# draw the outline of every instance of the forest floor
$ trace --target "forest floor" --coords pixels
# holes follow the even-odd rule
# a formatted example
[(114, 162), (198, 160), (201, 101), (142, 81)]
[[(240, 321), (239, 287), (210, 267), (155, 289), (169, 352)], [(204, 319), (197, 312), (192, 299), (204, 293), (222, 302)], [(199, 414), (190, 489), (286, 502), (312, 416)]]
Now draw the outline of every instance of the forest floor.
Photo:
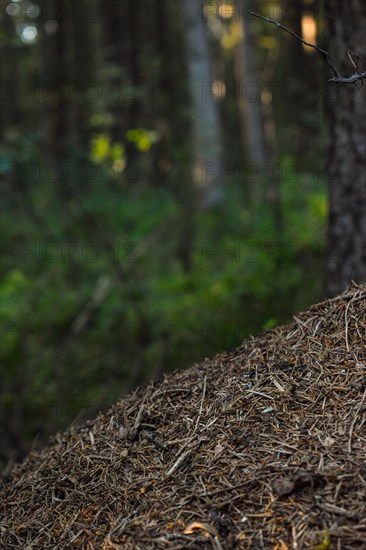
[(354, 285), (341, 296), (314, 306), (295, 317), (291, 324), (277, 328), (245, 342), (239, 347), (143, 388), (121, 400), (94, 420), (56, 436), (48, 448), (31, 455), (2, 479), (1, 530), (1, 548), (177, 549), (294, 549), (343, 550), (366, 549), (366, 285)]

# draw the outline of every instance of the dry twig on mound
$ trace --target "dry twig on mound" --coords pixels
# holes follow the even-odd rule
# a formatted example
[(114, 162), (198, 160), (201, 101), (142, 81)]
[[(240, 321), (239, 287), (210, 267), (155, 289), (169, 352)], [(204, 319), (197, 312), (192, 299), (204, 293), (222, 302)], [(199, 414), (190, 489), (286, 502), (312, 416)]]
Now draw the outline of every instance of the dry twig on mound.
[(23, 464), (16, 466), (10, 478), (2, 482), (2, 548), (177, 549), (269, 549), (278, 550), (312, 548), (353, 550), (366, 547), (366, 285), (355, 286), (339, 297), (314, 306), (294, 319), (292, 324), (269, 331), (228, 353), (223, 353), (188, 370), (165, 377), (163, 381), (141, 389), (116, 404), (105, 414), (79, 428), (57, 435), (52, 446), (29, 456)]

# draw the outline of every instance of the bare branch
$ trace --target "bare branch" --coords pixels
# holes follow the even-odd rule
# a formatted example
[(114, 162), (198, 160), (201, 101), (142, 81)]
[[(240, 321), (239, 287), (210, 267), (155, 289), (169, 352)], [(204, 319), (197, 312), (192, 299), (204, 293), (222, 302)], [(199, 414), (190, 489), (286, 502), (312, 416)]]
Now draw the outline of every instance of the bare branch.
[[(309, 43), (292, 31), (278, 22), (274, 20), (255, 13), (249, 10), (247, 12), (254, 16), (265, 21), (273, 24), (277, 26), (297, 39), (305, 45), (313, 48), (325, 56), (327, 62), (330, 68), (334, 75), (334, 78), (337, 79), (338, 75), (335, 69), (329, 60), (329, 56), (328, 52), (311, 43)], [(331, 81), (336, 81), (332, 79)]]
[[(360, 58), (363, 62), (364, 67), (363, 68), (365, 71), (366, 65), (365, 63), (366, 59), (356, 52), (352, 51), (353, 50), (348, 50), (348, 55), (351, 62), (357, 73), (359, 74), (358, 60), (359, 62)], [(354, 59), (355, 57), (355, 61)]]
[(350, 60), (351, 63), (356, 71), (357, 72), (358, 72), (357, 59), (357, 55), (356, 58), (356, 62), (354, 61), (353, 56), (353, 52), (350, 50), (348, 50), (348, 56)]
[(328, 80), (328, 82), (338, 83), (349, 84), (353, 84), (360, 80), (363, 82), (364, 79), (366, 79), (366, 71), (365, 71), (361, 73), (356, 73), (352, 75), (349, 77), (335, 77)]

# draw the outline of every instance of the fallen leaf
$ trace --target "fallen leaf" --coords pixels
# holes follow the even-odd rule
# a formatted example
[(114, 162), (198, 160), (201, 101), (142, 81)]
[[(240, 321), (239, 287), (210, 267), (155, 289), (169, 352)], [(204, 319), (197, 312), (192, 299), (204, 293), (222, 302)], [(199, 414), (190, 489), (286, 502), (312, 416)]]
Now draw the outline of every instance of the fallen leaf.
[(203, 535), (207, 537), (213, 536), (217, 537), (218, 533), (216, 529), (212, 525), (205, 523), (197, 522), (193, 522), (184, 530), (184, 534), (191, 534), (195, 531), (198, 530), (202, 531)]

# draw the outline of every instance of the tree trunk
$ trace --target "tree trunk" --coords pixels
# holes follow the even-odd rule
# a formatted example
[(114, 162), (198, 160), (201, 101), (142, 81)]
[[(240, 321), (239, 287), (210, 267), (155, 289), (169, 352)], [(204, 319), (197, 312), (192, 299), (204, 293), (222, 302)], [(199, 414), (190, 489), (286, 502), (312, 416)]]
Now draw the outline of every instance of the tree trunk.
[(85, 16), (88, 5), (86, 0), (79, 0), (75, 14), (75, 19), (71, 28), (72, 34), (72, 65), (71, 69), (73, 86), (75, 87), (74, 94), (74, 100), (71, 107), (74, 139), (73, 144), (77, 146), (80, 151), (88, 152), (90, 137), (90, 118), (93, 106), (92, 102), (88, 100), (88, 89), (90, 85), (96, 82), (95, 72), (97, 46), (96, 41), (97, 38), (95, 28), (96, 24), (93, 22), (88, 22)]
[(70, 81), (68, 71), (69, 19), (67, 13), (67, 6), (64, 0), (58, 0), (51, 5), (47, 5), (47, 0), (43, 0), (41, 7), (57, 24), (56, 30), (49, 36), (43, 27), (47, 20), (42, 20), (42, 53), (43, 59), (42, 82), (47, 98), (44, 109), (43, 118), (43, 142), (47, 158), (63, 163), (67, 151), (67, 143), (69, 136), (69, 104), (67, 100), (66, 87)]
[(242, 123), (246, 146), (246, 153), (249, 161), (263, 167), (268, 159), (261, 99), (262, 83), (257, 65), (257, 50), (255, 42), (255, 38), (253, 21), (249, 19), (249, 15), (246, 11), (251, 8), (251, 4), (246, 0), (242, 0), (242, 15), (243, 41), (240, 47), (239, 57), (241, 69), (240, 74), (240, 84), (244, 86), (246, 91), (239, 104), (242, 119)]
[[(327, 89), (326, 104), (329, 128), (329, 145), (327, 174), (330, 201), (328, 225), (328, 247), (326, 260), (325, 291), (328, 296), (336, 295), (343, 291), (352, 280), (359, 284), (366, 281), (366, 107), (365, 86), (345, 84), (330, 84)], [(347, 51), (351, 50), (358, 53), (365, 58), (366, 5), (364, 0), (350, 0), (346, 2), (339, 0), (326, 0), (326, 12), (328, 24), (328, 53), (333, 64), (341, 76), (348, 76), (355, 72), (348, 57)]]
[(10, 16), (5, 12), (5, 8), (10, 4), (10, 1), (6, 1), (3, 7), (4, 11), (2, 15), (3, 33), (3, 40), (2, 51), (3, 57), (0, 66), (0, 74), (2, 85), (3, 104), (2, 115), (0, 121), (0, 128), (3, 140), (8, 130), (18, 126), (21, 121), (21, 117), (20, 108), (18, 103), (19, 91), (18, 60), (16, 45), (16, 34), (13, 23)]
[(220, 166), (222, 159), (221, 128), (219, 122), (218, 106), (214, 99), (212, 91), (213, 87), (210, 53), (203, 11), (203, 0), (185, 0), (182, 5), (186, 27), (187, 64), (191, 104), (194, 151), (194, 159), (193, 180), (197, 187), (201, 187), (203, 194), (203, 205), (210, 206), (220, 201), (221, 197), (220, 181), (217, 175), (220, 171)]
[(120, 142), (124, 143), (128, 166), (132, 165), (136, 156), (135, 146), (126, 140), (126, 132), (138, 123), (139, 103), (136, 92), (141, 80), (138, 64), (138, 51), (140, 40), (138, 25), (140, 16), (142, 12), (141, 4), (138, 0), (121, 2), (114, 0), (103, 0), (101, 4), (102, 8), (104, 43), (104, 57), (106, 73), (104, 77), (105, 93), (107, 97), (106, 108), (110, 121), (108, 125), (108, 132), (112, 142)]

